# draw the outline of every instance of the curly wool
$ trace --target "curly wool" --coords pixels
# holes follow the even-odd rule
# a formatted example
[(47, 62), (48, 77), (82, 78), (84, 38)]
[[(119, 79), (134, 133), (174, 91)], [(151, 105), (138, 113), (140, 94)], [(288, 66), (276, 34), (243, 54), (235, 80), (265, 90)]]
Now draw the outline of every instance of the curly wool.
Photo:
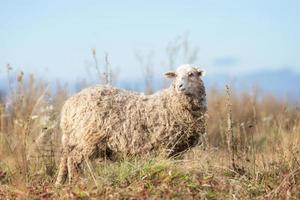
[[(205, 114), (207, 109), (206, 104), (206, 97), (204, 85), (202, 84), (201, 89), (196, 97), (176, 93), (173, 85), (169, 88), (161, 91), (152, 95), (142, 95), (137, 93), (115, 88), (110, 86), (97, 86), (88, 88), (83, 90), (79, 93), (67, 100), (62, 110), (60, 125), (63, 133), (63, 146), (66, 154), (62, 159), (61, 168), (66, 168), (66, 162), (70, 165), (77, 165), (81, 163), (84, 158), (91, 158), (96, 156), (105, 157), (113, 160), (132, 155), (141, 155), (153, 152), (158, 153), (163, 152), (170, 156), (180, 153), (198, 144), (202, 134), (206, 132), (206, 125)], [(58, 178), (58, 182), (62, 182), (62, 177), (66, 170), (60, 168), (61, 172)], [(67, 161), (67, 157), (72, 157), (72, 159)]]
[[(205, 133), (205, 123), (204, 114), (206, 111), (205, 94), (203, 89), (202, 99), (197, 101), (184, 95), (178, 95), (170, 88), (155, 94), (146, 96), (107, 86), (95, 86), (97, 87), (88, 88), (69, 99), (64, 106), (62, 111), (61, 126), (63, 133), (67, 134), (69, 139), (67, 144), (72, 148), (78, 145), (83, 147), (96, 145), (100, 148), (121, 155), (135, 155), (157, 150), (166, 150), (169, 154), (180, 153), (188, 148), (196, 145), (201, 134)], [(97, 143), (105, 140), (105, 147), (102, 147)], [(93, 144), (89, 143), (92, 140), (96, 142)]]

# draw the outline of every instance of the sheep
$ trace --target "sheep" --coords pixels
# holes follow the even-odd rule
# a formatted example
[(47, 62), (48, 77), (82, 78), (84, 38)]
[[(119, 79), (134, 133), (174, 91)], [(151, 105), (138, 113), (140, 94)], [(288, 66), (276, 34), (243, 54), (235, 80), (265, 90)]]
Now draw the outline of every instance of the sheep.
[(69, 181), (71, 184), (78, 166), (86, 159), (92, 159), (96, 157), (100, 157), (114, 161), (130, 156), (143, 155), (151, 153), (162, 153), (169, 157), (178, 155), (201, 143), (201, 137), (206, 131), (206, 120), (205, 118), (207, 110), (206, 95), (204, 84), (200, 77), (204, 75), (205, 71), (187, 64), (179, 66), (176, 71), (166, 72), (164, 75), (168, 78), (173, 80), (169, 88), (159, 91), (151, 95), (146, 95), (115, 88), (107, 85), (99, 85), (85, 89), (68, 99), (62, 108), (60, 126), (63, 134), (62, 139), (63, 152), (60, 163), (59, 170), (56, 182), (57, 185), (63, 184), (68, 176)]

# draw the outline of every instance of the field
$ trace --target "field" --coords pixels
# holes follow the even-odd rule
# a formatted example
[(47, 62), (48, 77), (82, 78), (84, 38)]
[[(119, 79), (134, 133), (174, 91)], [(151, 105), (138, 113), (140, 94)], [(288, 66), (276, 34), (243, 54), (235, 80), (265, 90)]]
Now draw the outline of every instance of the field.
[(142, 158), (135, 157), (116, 162), (86, 161), (83, 165), (83, 171), (75, 184), (56, 188), (53, 184), (57, 174), (57, 167), (61, 151), (60, 140), (61, 134), (58, 126), (60, 109), (65, 100), (70, 94), (68, 87), (58, 85), (54, 92), (49, 90), (50, 84), (22, 72), (15, 74), (12, 68), (8, 64), (7, 71), (9, 92), (0, 99), (0, 199), (128, 199), (274, 199), (300, 199), (300, 109), (295, 102), (279, 100), (272, 96), (260, 94), (255, 90), (242, 92), (236, 92), (233, 86), (227, 86), (220, 89), (208, 88), (208, 129), (206, 139), (202, 145), (191, 150), (179, 158), (164, 158), (163, 156)]

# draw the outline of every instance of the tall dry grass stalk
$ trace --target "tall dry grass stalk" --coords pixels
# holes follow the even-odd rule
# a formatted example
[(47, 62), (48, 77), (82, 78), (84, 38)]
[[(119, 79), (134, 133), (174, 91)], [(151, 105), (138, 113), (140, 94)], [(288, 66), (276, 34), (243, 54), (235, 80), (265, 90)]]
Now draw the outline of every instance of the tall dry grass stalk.
[(177, 37), (173, 40), (168, 43), (166, 49), (165, 48), (166, 56), (166, 61), (167, 70), (172, 70), (177, 66), (183, 63), (193, 63), (197, 60), (199, 55), (198, 54), (199, 51), (197, 47), (191, 45), (191, 44), (188, 32)]
[(227, 117), (227, 131), (226, 135), (227, 139), (227, 146), (230, 157), (231, 165), (233, 168), (234, 169), (236, 168), (235, 157), (235, 149), (234, 138), (235, 140), (234, 133), (232, 123), (232, 112), (231, 97), (231, 93), (230, 89), (228, 85), (226, 85), (226, 99)]
[(103, 71), (101, 71), (99, 64), (99, 62), (97, 56), (96, 49), (92, 49), (92, 54), (94, 62), (94, 67), (97, 75), (97, 79), (101, 81), (99, 82), (102, 84), (114, 85), (117, 80), (117, 72), (113, 70), (112, 66), (109, 59), (109, 55), (106, 51), (104, 54), (104, 58)]
[(135, 55), (138, 62), (142, 71), (145, 83), (145, 88), (144, 90), (145, 94), (151, 94), (154, 92), (153, 79), (154, 71), (154, 67), (153, 58), (154, 54), (151, 50), (146, 57), (140, 54), (142, 53), (136, 53)]

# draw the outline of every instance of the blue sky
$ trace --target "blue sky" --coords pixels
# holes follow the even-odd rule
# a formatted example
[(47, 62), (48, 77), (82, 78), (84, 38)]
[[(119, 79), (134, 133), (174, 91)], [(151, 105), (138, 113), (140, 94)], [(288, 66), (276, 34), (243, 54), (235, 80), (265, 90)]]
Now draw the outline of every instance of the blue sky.
[(185, 33), (189, 33), (190, 44), (199, 48), (199, 57), (195, 63), (203, 67), (210, 73), (222, 73), (235, 74), (246, 73), (258, 70), (275, 70), (285, 68), (300, 71), (300, 1), (265, 0), (237, 1), (217, 1), (213, 0), (205, 1), (180, 1), (176, 0), (156, 1), (77, 1), (73, 0), (57, 1), (32, 1), (0, 0), (0, 75), (4, 73), (5, 64), (9, 63), (15, 68), (36, 73), (45, 78), (70, 80), (87, 76), (86, 68), (92, 60), (91, 48), (96, 48), (100, 62), (104, 52), (109, 52), (111, 64), (120, 70), (119, 75), (123, 79), (141, 76), (141, 70), (135, 56), (135, 52), (147, 52), (153, 49), (156, 67), (154, 72), (159, 73), (165, 68), (163, 60), (165, 56), (165, 48), (169, 41)]

